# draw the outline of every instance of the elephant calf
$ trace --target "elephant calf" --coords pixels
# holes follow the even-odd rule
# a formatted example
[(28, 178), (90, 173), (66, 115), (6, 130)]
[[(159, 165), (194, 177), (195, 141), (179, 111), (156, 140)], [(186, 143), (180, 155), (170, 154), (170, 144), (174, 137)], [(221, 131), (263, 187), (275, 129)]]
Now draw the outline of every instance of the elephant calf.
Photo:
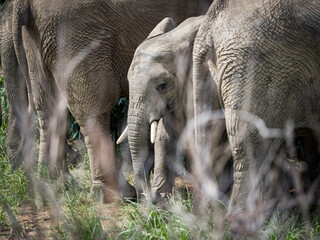
[[(139, 194), (146, 188), (145, 177), (149, 178), (150, 168), (152, 167), (153, 157), (149, 150), (150, 144), (154, 143), (155, 152), (154, 155), (154, 175), (153, 184), (151, 188), (153, 202), (157, 202), (162, 196), (171, 191), (175, 179), (174, 168), (177, 162), (176, 155), (176, 151), (178, 139), (188, 122), (193, 116), (192, 93), (192, 53), (194, 40), (199, 27), (203, 20), (203, 16), (188, 19), (176, 27), (175, 23), (172, 19), (168, 18), (163, 19), (150, 34), (146, 40), (138, 47), (136, 51), (128, 73), (129, 87), (129, 96), (130, 94), (128, 117), (128, 135), (134, 171), (136, 188)], [(151, 134), (150, 141), (148, 135)]]

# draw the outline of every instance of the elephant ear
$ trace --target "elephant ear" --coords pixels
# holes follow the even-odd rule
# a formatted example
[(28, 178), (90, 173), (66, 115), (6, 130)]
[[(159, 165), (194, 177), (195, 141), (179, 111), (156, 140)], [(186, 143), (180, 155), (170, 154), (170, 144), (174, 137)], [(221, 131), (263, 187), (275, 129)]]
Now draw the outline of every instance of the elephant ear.
[(176, 24), (172, 18), (166, 17), (159, 23), (158, 24), (152, 31), (147, 38), (147, 40), (157, 36), (160, 35), (164, 34), (164, 33), (168, 32), (176, 27)]

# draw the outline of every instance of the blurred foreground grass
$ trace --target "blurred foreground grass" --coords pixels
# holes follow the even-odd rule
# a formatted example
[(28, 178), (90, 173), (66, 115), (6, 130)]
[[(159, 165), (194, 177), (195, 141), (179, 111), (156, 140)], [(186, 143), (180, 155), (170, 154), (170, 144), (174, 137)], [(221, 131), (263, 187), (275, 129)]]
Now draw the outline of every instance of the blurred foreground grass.
[[(204, 206), (194, 197), (192, 192), (187, 190), (173, 193), (161, 206), (153, 206), (149, 197), (143, 205), (133, 202), (107, 205), (99, 204), (93, 200), (91, 192), (91, 181), (89, 164), (87, 155), (83, 156), (84, 160), (77, 166), (70, 170), (72, 177), (65, 185), (53, 183), (48, 179), (41, 179), (42, 184), (49, 193), (51, 200), (39, 197), (39, 189), (32, 189), (25, 172), (21, 169), (12, 171), (6, 153), (6, 132), (8, 120), (8, 105), (2, 80), (0, 78), (0, 88), (3, 116), (3, 121), (0, 133), (0, 239), (24, 239), (153, 239), (232, 239), (227, 230), (227, 226), (224, 217), (226, 207), (220, 203), (214, 204), (211, 208)], [(284, 218), (280, 213), (268, 220), (257, 237), (261, 239), (286, 239), (290, 240), (301, 239), (320, 239), (320, 216), (311, 216), (308, 221), (302, 221), (298, 212)], [(10, 229), (18, 229), (13, 227), (12, 216), (15, 220), (23, 233), (10, 232)], [(35, 224), (30, 224), (36, 217), (42, 218)], [(32, 211), (25, 212), (26, 207)]]

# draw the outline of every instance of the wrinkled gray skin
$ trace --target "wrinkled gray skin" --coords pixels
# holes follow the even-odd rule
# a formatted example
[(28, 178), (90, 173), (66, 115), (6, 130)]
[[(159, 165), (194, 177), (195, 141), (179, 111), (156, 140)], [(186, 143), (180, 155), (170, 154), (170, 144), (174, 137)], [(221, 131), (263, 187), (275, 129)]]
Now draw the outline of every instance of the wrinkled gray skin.
[[(110, 134), (110, 114), (119, 97), (128, 96), (128, 86), (126, 75), (134, 50), (156, 24), (165, 16), (172, 16), (178, 23), (189, 16), (203, 13), (210, 1), (177, 0), (173, 1), (155, 1), (151, 0), (135, 1), (105, 0), (65, 1), (17, 0), (14, 10), (13, 25), (14, 44), (20, 65), (28, 64), (31, 83), (33, 97), (40, 124), (40, 150), (39, 157), (41, 162), (48, 162), (49, 170), (55, 174), (66, 170), (61, 156), (62, 140), (65, 136), (65, 113), (68, 108), (78, 123), (84, 136), (89, 155), (94, 188), (102, 188), (105, 202), (115, 201), (118, 197), (118, 189), (123, 197), (130, 197), (135, 193), (124, 179), (118, 180), (118, 169), (112, 140)], [(22, 63), (26, 54), (27, 63)], [(50, 142), (54, 140), (57, 144)]]
[[(31, 93), (28, 89), (31, 89), (30, 84), (30, 78), (28, 73), (24, 78), (21, 67), (18, 62), (15, 52), (12, 33), (12, 18), (13, 4), (14, 0), (8, 0), (0, 7), (0, 65), (3, 76), (5, 86), (9, 104), (9, 118), (7, 138), (7, 144), (8, 158), (14, 169), (20, 166), (23, 160), (32, 147), (33, 142), (32, 123), (33, 104), (32, 100)], [(69, 145), (65, 142), (65, 152), (68, 152), (69, 160), (75, 160), (73, 158), (77, 158), (77, 153), (73, 151)], [(26, 74), (28, 71), (28, 66), (24, 65)], [(30, 87), (26, 87), (28, 83)]]
[(136, 191), (140, 194), (146, 190), (149, 184), (150, 165), (149, 161), (153, 153), (149, 151), (150, 141), (150, 124), (155, 121), (159, 122), (156, 140), (154, 146), (154, 176), (153, 184), (151, 188), (152, 198), (154, 203), (160, 200), (160, 196), (164, 196), (171, 191), (175, 180), (174, 166), (176, 155), (177, 141), (185, 126), (187, 120), (193, 117), (192, 94), (192, 52), (194, 40), (199, 27), (203, 19), (202, 16), (187, 19), (177, 27), (174, 21), (170, 18), (163, 19), (150, 34), (148, 38), (138, 47), (136, 51), (128, 73), (129, 89), (128, 132), (128, 137), (132, 158), (135, 180)]
[[(237, 217), (242, 218), (238, 223), (242, 228), (255, 226), (258, 214), (250, 215), (250, 210), (256, 209), (254, 203), (259, 194), (261, 179), (256, 186), (252, 173), (256, 173), (270, 163), (267, 159), (267, 154), (280, 148), (284, 136), (281, 132), (261, 131), (261, 126), (254, 126), (250, 121), (255, 119), (245, 113), (249, 113), (263, 120), (266, 127), (284, 130), (290, 122), (292, 129), (310, 128), (319, 139), (320, 96), (320, 2), (311, 0), (304, 1), (296, 0), (265, 0), (261, 1), (241, 0), (218, 0), (213, 2), (202, 25), (199, 30), (195, 41), (193, 55), (194, 67), (193, 71), (195, 116), (197, 123), (204, 104), (201, 96), (205, 77), (210, 74), (218, 87), (219, 95), (225, 112), (226, 126), (234, 160), (234, 183), (229, 208), (229, 216), (231, 221), (236, 221)], [(204, 133), (201, 127), (196, 129), (196, 136), (197, 146), (204, 147)], [(263, 177), (265, 173), (261, 172), (257, 175)]]
[(16, 167), (20, 164), (22, 157), (22, 146), (25, 144), (19, 144), (26, 140), (22, 138), (31, 136), (27, 134), (28, 129), (23, 129), (27, 124), (30, 117), (28, 110), (29, 99), (28, 99), (26, 82), (16, 57), (14, 47), (12, 33), (12, 20), (13, 0), (8, 0), (0, 7), (0, 66), (2, 70), (4, 82), (7, 93), (9, 105), (9, 124), (7, 136), (7, 140), (8, 156), (14, 167)]

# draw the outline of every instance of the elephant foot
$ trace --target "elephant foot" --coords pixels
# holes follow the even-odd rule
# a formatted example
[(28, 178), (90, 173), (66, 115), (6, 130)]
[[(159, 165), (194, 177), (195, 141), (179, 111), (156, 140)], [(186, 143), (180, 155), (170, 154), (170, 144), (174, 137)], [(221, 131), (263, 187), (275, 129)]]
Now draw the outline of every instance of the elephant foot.
[(93, 186), (92, 189), (90, 196), (91, 195), (90, 197), (94, 199), (95, 202), (100, 203), (104, 203), (104, 198), (103, 187), (101, 186)]
[(99, 181), (93, 181), (92, 194), (95, 201), (99, 202), (108, 203), (119, 202), (120, 200), (121, 199), (125, 201), (136, 201), (137, 197), (136, 191), (135, 188), (128, 183), (125, 178), (119, 178), (121, 179), (118, 181), (117, 188), (116, 185), (113, 188), (112, 186), (108, 187), (106, 185)]
[(108, 204), (111, 203), (115, 203), (119, 202), (119, 196), (118, 191), (108, 188), (102, 185), (96, 185), (92, 187), (92, 191), (91, 196), (93, 198), (95, 202), (100, 203)]
[(156, 192), (152, 194), (152, 204), (155, 205), (163, 202), (163, 200), (167, 198), (170, 195), (167, 193), (162, 193)]
[(126, 181), (125, 183), (120, 185), (119, 188), (120, 189), (119, 192), (120, 198), (124, 200), (125, 201), (136, 201), (137, 199), (136, 189)]
[(253, 222), (252, 216), (251, 216), (246, 212), (229, 212), (226, 217), (226, 221), (228, 222), (229, 226), (229, 231), (232, 235), (234, 240), (235, 239), (257, 239), (259, 238), (258, 231)]

